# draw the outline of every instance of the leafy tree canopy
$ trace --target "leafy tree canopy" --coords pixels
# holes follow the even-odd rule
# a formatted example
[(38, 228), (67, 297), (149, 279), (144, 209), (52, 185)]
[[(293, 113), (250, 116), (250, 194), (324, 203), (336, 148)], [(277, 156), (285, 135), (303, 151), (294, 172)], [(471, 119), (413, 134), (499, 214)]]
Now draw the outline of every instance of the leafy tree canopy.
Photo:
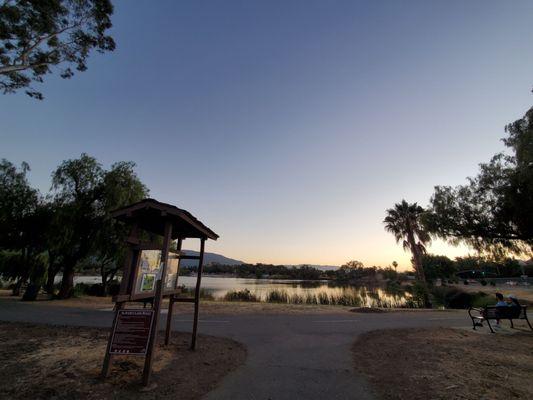
[(95, 49), (99, 52), (112, 51), (115, 47), (114, 39), (105, 33), (112, 26), (110, 17), (114, 11), (110, 0), (4, 0), (0, 5), (0, 89), (4, 94), (13, 93), (20, 89), (27, 88), (26, 92), (29, 96), (39, 99), (43, 98), (43, 94), (30, 87), (31, 82), (42, 82), (44, 75), (51, 73), (56, 66), (62, 78), (71, 78), (74, 74), (73, 69), (84, 72), (87, 68), (87, 59), (91, 50)]
[(445, 186), (437, 186), (431, 200), (430, 212), (425, 216), (425, 224), (434, 235), (448, 240), (454, 244), (463, 242), (483, 253), (490, 254), (496, 258), (503, 258), (508, 254), (531, 254), (533, 243), (533, 108), (531, 108), (524, 117), (505, 127), (508, 137), (502, 140), (510, 152), (497, 154), (487, 163), (481, 164), (478, 175), (468, 179), (468, 184), (455, 187)]
[(31, 188), (27, 179), (27, 173), (30, 169), (28, 164), (23, 162), (19, 169), (9, 161), (2, 159), (0, 165), (0, 249), (21, 249), (25, 247), (23, 229), (27, 219), (36, 209), (39, 201), (39, 195), (36, 189)]

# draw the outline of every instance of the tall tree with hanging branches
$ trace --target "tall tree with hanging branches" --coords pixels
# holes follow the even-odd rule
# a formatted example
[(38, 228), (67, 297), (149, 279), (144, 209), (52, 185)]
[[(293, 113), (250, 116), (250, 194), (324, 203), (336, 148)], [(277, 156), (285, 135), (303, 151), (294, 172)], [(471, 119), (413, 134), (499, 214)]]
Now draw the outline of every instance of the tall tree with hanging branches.
[(39, 99), (43, 98), (43, 94), (30, 86), (32, 82), (42, 82), (45, 75), (57, 70), (62, 78), (71, 78), (74, 74), (74, 70), (83, 71), (87, 70), (87, 59), (92, 49), (102, 53), (115, 50), (115, 43), (112, 37), (106, 34), (112, 25), (110, 18), (114, 10), (110, 0), (2, 0), (0, 4), (0, 91), (5, 94), (14, 93), (23, 88), (29, 96)]

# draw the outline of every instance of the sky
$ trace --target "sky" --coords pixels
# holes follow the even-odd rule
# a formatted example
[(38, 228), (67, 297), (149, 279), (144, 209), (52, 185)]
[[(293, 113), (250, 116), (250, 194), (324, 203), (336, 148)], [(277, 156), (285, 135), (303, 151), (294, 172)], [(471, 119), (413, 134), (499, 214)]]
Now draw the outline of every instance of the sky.
[[(36, 86), (46, 98), (40, 102), (22, 94), (0, 95), (0, 156), (18, 164), (25, 160), (31, 165), (30, 181), (44, 193), (50, 189), (50, 174), (62, 160), (78, 157), (83, 151), (97, 158), (106, 167), (119, 160), (131, 160), (137, 163), (137, 172), (154, 198), (188, 210), (221, 236), (217, 242), (209, 242), (205, 249), (248, 262), (339, 265), (349, 260), (360, 260), (366, 265), (386, 265), (398, 260), (401, 270), (410, 267), (409, 256), (383, 228), (384, 211), (403, 199), (427, 206), (435, 185), (458, 185), (477, 172), (477, 165), (503, 149), (504, 125), (521, 117), (533, 102), (533, 1), (288, 1), (121, 1), (115, 1), (112, 35), (117, 43), (116, 52), (91, 55), (87, 70), (67, 81), (52, 75)], [(454, 257), (469, 252), (437, 241), (429, 251)]]

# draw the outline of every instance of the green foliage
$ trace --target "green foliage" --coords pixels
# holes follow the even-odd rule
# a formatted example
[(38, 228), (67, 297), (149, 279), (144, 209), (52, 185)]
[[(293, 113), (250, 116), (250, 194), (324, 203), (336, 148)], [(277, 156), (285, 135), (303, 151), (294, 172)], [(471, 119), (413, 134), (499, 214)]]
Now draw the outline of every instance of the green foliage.
[(466, 292), (458, 288), (452, 287), (446, 287), (441, 286), (431, 288), (431, 297), (435, 305), (446, 308), (457, 309), (465, 309), (471, 307), (483, 307), (486, 305), (495, 305), (495, 299), (481, 291), (476, 293)]
[(427, 306), (427, 300), (429, 296), (429, 291), (426, 285), (423, 282), (417, 281), (409, 288), (412, 296), (412, 300), (416, 305), (416, 307), (423, 307)]
[(421, 260), (422, 256), (425, 252), (425, 246), (430, 243), (431, 239), (422, 221), (422, 217), (425, 210), (416, 203), (410, 204), (403, 199), (402, 202), (395, 204), (394, 208), (388, 209), (386, 212), (387, 214), (384, 220), (385, 230), (393, 234), (397, 243), (402, 243), (404, 250), (410, 250), (413, 256), (413, 263), (418, 280), (425, 282), (425, 278)]
[(31, 188), (27, 179), (27, 174), (30, 169), (29, 165), (24, 161), (19, 169), (6, 159), (1, 159), (0, 165), (0, 249), (12, 249), (21, 250), (27, 247), (29, 243), (30, 229), (28, 229), (28, 219), (35, 211), (39, 204), (39, 194), (37, 190)]
[[(3, 255), (4, 262), (0, 262), (0, 277), (16, 281), (14, 291), (17, 295), (20, 288), (29, 278), (31, 290), (35, 293), (25, 299), (34, 298), (44, 282), (45, 274), (48, 278), (47, 289), (52, 294), (55, 275), (62, 270), (63, 278), (59, 296), (64, 298), (72, 295), (74, 272), (83, 267), (98, 268), (102, 275), (103, 294), (109, 282), (113, 280), (125, 254), (124, 244), (127, 233), (125, 227), (109, 217), (112, 210), (146, 197), (148, 191), (134, 172), (134, 164), (130, 162), (121, 162), (113, 164), (110, 170), (106, 170), (92, 157), (82, 153), (81, 158), (63, 161), (52, 175), (53, 196), (42, 199), (37, 191), (30, 187), (26, 177), (29, 167), (24, 162), (20, 170), (7, 160), (0, 161), (0, 250), (9, 251)], [(4, 261), (9, 255), (10, 261)]]
[(4, 94), (13, 93), (22, 88), (29, 88), (25, 91), (29, 96), (42, 99), (42, 94), (30, 87), (31, 82), (42, 82), (45, 75), (52, 72), (53, 67), (59, 68), (61, 78), (71, 78), (74, 74), (73, 68), (81, 72), (87, 69), (87, 59), (92, 49), (102, 52), (115, 50), (114, 40), (105, 33), (112, 26), (110, 17), (113, 12), (113, 6), (109, 0), (48, 0), (46, 1), (4, 1), (0, 6), (0, 89)]
[(434, 255), (430, 254), (424, 254), (421, 259), (422, 261), (422, 265), (425, 275), (427, 281), (432, 283), (437, 279), (442, 279), (442, 280), (454, 278), (457, 272), (457, 268), (455, 262), (445, 256)]
[(54, 249), (63, 257), (63, 280), (59, 294), (61, 298), (69, 297), (72, 289), (72, 279), (74, 271), (89, 260), (89, 266), (96, 266), (100, 270), (105, 291), (108, 282), (112, 280), (120, 267), (120, 263), (125, 254), (124, 244), (127, 233), (126, 228), (111, 218), (110, 212), (117, 208), (139, 200), (146, 196), (148, 190), (140, 181), (134, 171), (135, 164), (130, 162), (114, 163), (109, 171), (104, 170), (97, 160), (83, 153), (79, 159), (65, 160), (53, 174), (52, 188), (55, 192), (54, 200), (57, 207), (54, 226), (60, 229), (51, 233), (59, 233)]
[(482, 252), (490, 254), (496, 259), (500, 259), (509, 253), (519, 254), (527, 253), (531, 254), (533, 243), (533, 167), (533, 108), (530, 108), (524, 117), (507, 126), (508, 137), (503, 140), (511, 154), (497, 154), (487, 163), (481, 164), (478, 175), (469, 179), (467, 184), (453, 188), (448, 186), (437, 186), (431, 200), (431, 211), (425, 218), (425, 222), (432, 233), (455, 244), (463, 242)]
[(249, 289), (243, 289), (245, 290), (234, 291), (230, 291), (225, 294), (224, 299), (226, 301), (235, 301), (252, 302), (256, 302), (260, 300), (255, 294), (251, 293)]

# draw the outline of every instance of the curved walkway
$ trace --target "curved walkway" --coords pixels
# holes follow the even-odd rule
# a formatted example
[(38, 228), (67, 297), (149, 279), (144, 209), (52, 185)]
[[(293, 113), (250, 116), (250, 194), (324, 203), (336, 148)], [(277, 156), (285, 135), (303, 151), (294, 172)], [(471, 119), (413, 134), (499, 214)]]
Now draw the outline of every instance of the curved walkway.
[[(218, 388), (208, 394), (206, 400), (270, 400), (359, 399), (364, 400), (373, 398), (365, 380), (354, 373), (351, 346), (357, 335), (375, 329), (436, 326), (469, 326), (464, 312), (396, 312), (376, 314), (346, 313), (318, 314), (242, 315), (205, 315), (200, 320), (200, 333), (230, 337), (245, 344), (249, 350), (246, 363), (228, 376)], [(71, 325), (109, 327), (112, 321), (112, 312), (106, 311), (68, 308), (9, 301), (1, 301), (0, 306), (0, 320)], [(191, 328), (191, 314), (175, 314), (174, 329), (188, 332)]]

